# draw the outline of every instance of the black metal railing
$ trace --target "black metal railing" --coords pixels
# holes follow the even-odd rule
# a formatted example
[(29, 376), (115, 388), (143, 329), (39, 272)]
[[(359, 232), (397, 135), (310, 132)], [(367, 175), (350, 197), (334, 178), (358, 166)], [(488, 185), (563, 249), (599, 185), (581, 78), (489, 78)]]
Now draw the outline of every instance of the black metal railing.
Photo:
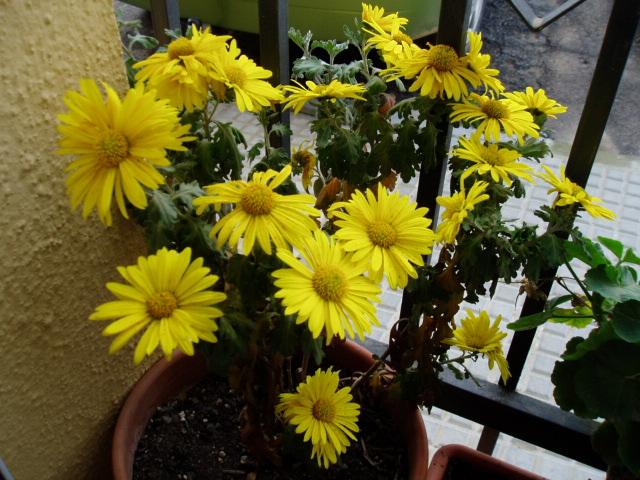
[[(590, 436), (597, 423), (577, 417), (554, 406), (515, 391), (533, 342), (535, 330), (515, 333), (507, 355), (512, 376), (506, 385), (481, 381), (483, 389), (470, 382), (458, 382), (453, 375), (445, 374), (443, 392), (435, 406), (485, 426), (477, 449), (491, 453), (500, 432), (504, 433), (599, 469), (606, 469), (606, 465), (591, 448)], [(566, 166), (566, 175), (584, 188), (589, 177), (631, 48), (640, 17), (640, 0), (614, 0), (606, 31), (581, 118)], [(288, 82), (288, 0), (259, 0), (261, 65), (275, 72), (275, 78), (283, 82)], [(442, 2), (437, 42), (448, 44), (461, 52), (465, 44), (470, 5), (470, 0), (447, 0)], [(537, 17), (525, 0), (508, 0), (532, 31), (538, 31), (586, 0), (568, 0), (559, 7), (543, 17)], [(439, 171), (420, 172), (417, 201), (422, 206), (427, 206), (437, 219), (438, 206), (435, 199), (442, 191), (445, 169), (444, 165)], [(151, 0), (151, 5), (162, 15), (153, 15), (155, 32), (176, 23), (178, 0)], [(542, 311), (543, 302), (528, 298), (524, 303), (522, 316)], [(385, 347), (382, 343), (368, 340), (365, 345), (375, 353), (381, 354)], [(404, 299), (402, 310), (411, 309), (410, 300)], [(451, 139), (449, 135), (445, 140), (445, 152)], [(442, 125), (443, 129), (450, 132), (450, 126)]]

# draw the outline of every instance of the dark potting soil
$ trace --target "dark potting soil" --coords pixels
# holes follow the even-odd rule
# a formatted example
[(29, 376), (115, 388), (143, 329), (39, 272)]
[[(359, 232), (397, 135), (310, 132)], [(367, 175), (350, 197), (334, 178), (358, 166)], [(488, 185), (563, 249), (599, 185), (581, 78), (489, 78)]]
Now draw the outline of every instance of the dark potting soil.
[(388, 417), (363, 408), (359, 420), (360, 432), (339, 463), (327, 470), (318, 468), (316, 461), (310, 461), (308, 454), (283, 458), (283, 468), (270, 468), (257, 471), (255, 463), (240, 440), (242, 399), (230, 390), (225, 380), (212, 375), (184, 395), (168, 402), (156, 411), (139, 443), (134, 462), (134, 480), (215, 480), (225, 479), (242, 480), (302, 480), (309, 479), (338, 480), (385, 480), (406, 479), (406, 452), (396, 430)]

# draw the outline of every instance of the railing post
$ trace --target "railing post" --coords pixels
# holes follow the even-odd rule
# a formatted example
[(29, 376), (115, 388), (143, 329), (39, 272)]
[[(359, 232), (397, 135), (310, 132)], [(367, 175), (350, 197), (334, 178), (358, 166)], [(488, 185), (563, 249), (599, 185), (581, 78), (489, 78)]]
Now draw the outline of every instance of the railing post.
[[(288, 35), (289, 23), (288, 0), (259, 0), (260, 59), (261, 66), (273, 72), (272, 82), (274, 86), (280, 84), (286, 85), (290, 83), (289, 62), (289, 40)], [(269, 140), (273, 147), (283, 147), (285, 151), (290, 152), (290, 137), (274, 137)], [(290, 115), (289, 110), (283, 111), (281, 106), (277, 106), (279, 113), (279, 122), (290, 125)]]
[(166, 29), (173, 30), (177, 30), (181, 29), (180, 17), (178, 0), (150, 0), (151, 16), (154, 33), (154, 37), (162, 44), (169, 44), (171, 39), (165, 32)]

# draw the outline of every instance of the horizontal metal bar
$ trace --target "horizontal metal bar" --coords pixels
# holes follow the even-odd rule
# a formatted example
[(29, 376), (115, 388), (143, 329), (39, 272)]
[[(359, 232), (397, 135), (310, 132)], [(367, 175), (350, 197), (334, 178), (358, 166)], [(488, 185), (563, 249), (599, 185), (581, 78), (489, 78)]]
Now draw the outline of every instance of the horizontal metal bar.
[(538, 17), (529, 5), (526, 0), (509, 0), (509, 1), (518, 14), (532, 31), (537, 32), (541, 30), (585, 1), (586, 0), (570, 0), (566, 1), (543, 17)]

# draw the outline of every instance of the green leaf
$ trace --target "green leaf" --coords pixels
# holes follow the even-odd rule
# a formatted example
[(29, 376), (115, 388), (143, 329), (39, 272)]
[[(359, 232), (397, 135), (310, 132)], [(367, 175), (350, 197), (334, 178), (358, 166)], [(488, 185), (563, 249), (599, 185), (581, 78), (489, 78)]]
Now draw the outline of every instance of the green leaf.
[(610, 421), (606, 420), (595, 429), (592, 435), (591, 441), (593, 449), (600, 455), (605, 462), (609, 465), (622, 466), (622, 461), (618, 453), (618, 449), (619, 435), (614, 425)]
[(619, 434), (618, 449), (618, 453), (621, 460), (625, 467), (634, 475), (640, 476), (640, 456), (638, 453), (638, 441), (640, 438), (640, 421), (629, 421), (627, 422), (614, 422), (616, 428)]
[(616, 304), (612, 312), (613, 316), (612, 324), (615, 331), (623, 340), (634, 343), (640, 341), (640, 301), (634, 299)]
[(584, 238), (580, 241), (565, 241), (565, 249), (569, 259), (576, 258), (582, 261), (591, 267), (595, 267), (602, 264), (607, 265), (611, 264), (610, 260), (605, 256), (602, 247), (589, 239)]
[(294, 61), (292, 69), (292, 73), (297, 77), (304, 77), (311, 79), (324, 76), (327, 70), (327, 63), (315, 57), (308, 58), (304, 58)]
[(538, 313), (523, 317), (519, 318), (517, 321), (509, 323), (506, 328), (516, 331), (522, 331), (531, 329), (536, 328), (541, 325), (547, 322), (549, 319), (553, 317), (553, 312), (544, 311)]
[[(576, 393), (576, 377), (581, 367), (581, 363), (577, 361), (560, 361), (555, 364), (551, 377), (552, 382), (555, 386), (553, 395), (558, 406), (564, 410), (569, 411), (573, 410), (576, 415), (585, 418), (596, 418), (598, 413), (591, 411), (581, 397)], [(574, 351), (577, 344), (584, 340), (579, 337), (575, 337), (567, 343), (566, 354)]]
[(598, 293), (604, 297), (620, 302), (633, 299), (640, 300), (640, 285), (637, 284), (636, 271), (627, 266), (616, 267), (612, 265), (599, 265), (589, 270), (585, 276), (585, 285), (591, 290)]
[(578, 361), (579, 365), (575, 378), (575, 393), (582, 399), (589, 410), (595, 413), (598, 417), (616, 420), (640, 419), (640, 345), (635, 345), (619, 340), (613, 340), (603, 344), (596, 350), (590, 352)]
[(619, 241), (601, 236), (597, 238), (599, 239), (600, 243), (613, 253), (618, 259), (622, 259), (624, 252), (624, 245)]

